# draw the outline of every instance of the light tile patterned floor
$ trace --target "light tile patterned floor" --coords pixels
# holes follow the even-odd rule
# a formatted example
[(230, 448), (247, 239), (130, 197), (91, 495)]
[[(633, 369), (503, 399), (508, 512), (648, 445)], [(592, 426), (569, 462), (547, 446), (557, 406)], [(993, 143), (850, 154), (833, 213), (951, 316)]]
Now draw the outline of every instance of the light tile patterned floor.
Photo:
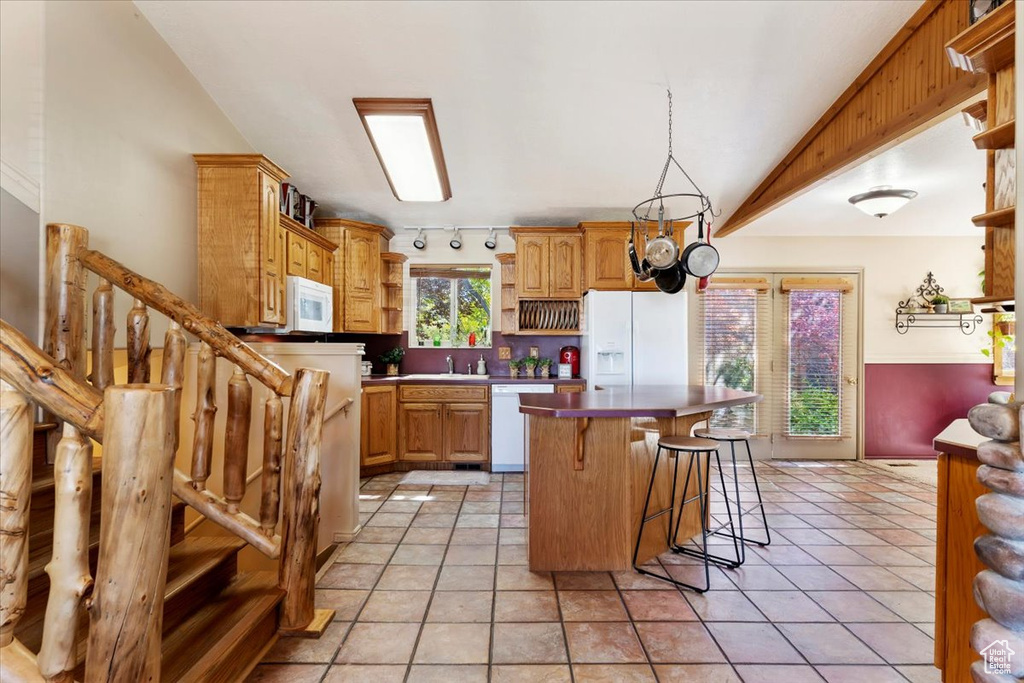
[[(345, 547), (317, 585), (317, 604), (337, 610), (336, 620), (320, 640), (280, 640), (253, 674), (250, 681), (326, 682), (521, 681), (804, 682), (938, 682), (940, 673), (931, 665), (934, 634), (935, 488), (857, 463), (773, 462), (757, 464), (772, 533), (771, 547), (748, 549), (746, 565), (736, 570), (712, 570), (712, 590), (702, 596), (632, 572), (536, 574), (527, 571), (522, 475), (492, 475), (489, 486), (398, 486), (399, 473), (363, 481), (360, 502), (365, 527), (355, 542)], [(693, 574), (689, 560), (670, 554), (651, 564), (678, 577)], [(752, 492), (750, 469), (739, 473), (742, 495)]]

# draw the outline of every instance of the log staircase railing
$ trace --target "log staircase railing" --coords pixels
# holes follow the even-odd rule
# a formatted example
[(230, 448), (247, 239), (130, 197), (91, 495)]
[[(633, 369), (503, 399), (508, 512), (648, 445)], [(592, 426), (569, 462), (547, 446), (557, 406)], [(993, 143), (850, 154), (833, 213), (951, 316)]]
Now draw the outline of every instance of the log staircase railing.
[[(132, 595), (162, 596), (166, 569), (171, 494), (279, 563), (279, 585), (283, 591), (279, 626), (282, 636), (320, 633), (334, 613), (313, 608), (319, 483), (319, 458), (328, 372), (301, 368), (292, 376), (169, 290), (88, 247), (88, 231), (75, 225), (47, 225), (47, 284), (43, 351), (5, 322), (0, 321), (0, 377), (3, 381), (0, 525), (0, 598), (0, 678), (15, 680), (69, 680), (75, 665), (74, 615), (85, 601), (90, 617), (86, 681), (159, 679), (161, 599), (132, 602)], [(56, 521), (52, 562), (45, 568), (52, 582), (40, 651), (36, 658), (13, 637), (27, 588), (27, 503), (31, 488), (31, 413), (29, 400), (64, 423), (54, 457)], [(246, 490), (252, 402), (251, 377), (271, 390), (264, 407), (262, 483), (258, 520), (240, 510)], [(200, 339), (190, 473), (173, 468), (179, 437), (187, 331)], [(228, 390), (221, 496), (207, 489), (213, 461), (217, 356), (233, 364)], [(103, 444), (103, 501), (97, 581), (89, 576), (88, 547), (92, 452), (90, 438)], [(114, 288), (118, 288), (134, 299), (127, 320), (127, 385), (114, 385)], [(159, 384), (152, 384), (149, 309), (169, 317)], [(91, 372), (87, 378), (85, 283), (88, 271), (101, 278), (93, 294)]]

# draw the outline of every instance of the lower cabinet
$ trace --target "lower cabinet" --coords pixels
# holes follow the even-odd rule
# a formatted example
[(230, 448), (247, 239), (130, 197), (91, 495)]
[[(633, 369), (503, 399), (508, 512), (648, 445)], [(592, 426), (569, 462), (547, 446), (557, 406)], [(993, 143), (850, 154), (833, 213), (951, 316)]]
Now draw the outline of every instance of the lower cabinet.
[(399, 458), (404, 461), (439, 461), (443, 459), (444, 448), (443, 437), (443, 428), (444, 406), (439, 403), (399, 403)]
[(489, 459), (490, 441), (490, 416), (489, 393), (486, 386), (458, 387), (418, 385), (402, 388), (402, 398), (430, 398), (430, 400), (398, 401), (398, 460), (426, 462), (486, 463)]
[(368, 386), (363, 388), (361, 410), (361, 466), (367, 467), (391, 463), (395, 461), (397, 456), (397, 400), (396, 386)]
[(488, 460), (490, 437), (489, 405), (485, 404), (450, 404), (445, 406), (444, 435), (445, 459), (454, 462), (482, 462)]

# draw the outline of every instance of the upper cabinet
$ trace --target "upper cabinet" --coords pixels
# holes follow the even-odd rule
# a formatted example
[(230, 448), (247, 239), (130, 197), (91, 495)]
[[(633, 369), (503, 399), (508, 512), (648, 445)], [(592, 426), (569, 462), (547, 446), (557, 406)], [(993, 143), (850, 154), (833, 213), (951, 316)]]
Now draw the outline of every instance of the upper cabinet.
[[(639, 281), (634, 275), (628, 255), (628, 246), (632, 232), (632, 222), (582, 222), (579, 226), (583, 233), (585, 257), (585, 285), (587, 290), (638, 291), (657, 291), (657, 287), (653, 279), (646, 282)], [(645, 243), (643, 230), (637, 227), (635, 245), (638, 260), (643, 260)], [(684, 244), (681, 232), (675, 236), (682, 249)], [(652, 235), (656, 232), (652, 225), (650, 231)]]
[(305, 277), (327, 284), (332, 282), (322, 265), (328, 257), (333, 260), (337, 245), (280, 213), (280, 183), (289, 176), (263, 155), (194, 155), (197, 171), (198, 201), (198, 254), (199, 306), (203, 312), (227, 327), (255, 327), (282, 326), (286, 324), (285, 279), (289, 274)]
[(574, 228), (561, 228), (514, 227), (509, 229), (516, 241), (515, 264), (515, 291), (519, 300), (554, 299), (576, 299), (582, 296), (583, 243), (581, 234)]
[(236, 327), (279, 326), (286, 323), (284, 306), (285, 238), (279, 215), (280, 184), (288, 174), (261, 154), (247, 155), (194, 155), (197, 171), (198, 211), (198, 284), (200, 309), (223, 325)]
[[(387, 253), (387, 245), (393, 234), (391, 230), (383, 226), (340, 218), (324, 218), (314, 220), (315, 230), (325, 238), (341, 245), (340, 253), (335, 260), (334, 271), (335, 331), (349, 333), (396, 333), (381, 321), (388, 317), (381, 315), (384, 299), (395, 295), (386, 293), (382, 280), (382, 254)], [(400, 289), (397, 297), (400, 302), (401, 294)]]

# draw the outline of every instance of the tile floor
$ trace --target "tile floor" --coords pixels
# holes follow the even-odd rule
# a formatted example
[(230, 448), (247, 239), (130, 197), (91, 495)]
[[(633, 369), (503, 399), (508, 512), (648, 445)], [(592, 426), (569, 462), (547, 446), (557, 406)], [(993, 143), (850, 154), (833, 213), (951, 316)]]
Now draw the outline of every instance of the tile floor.
[[(772, 462), (757, 465), (772, 535), (770, 547), (748, 549), (746, 565), (736, 570), (712, 569), (712, 590), (702, 596), (632, 572), (530, 573), (527, 568), (522, 475), (492, 475), (489, 486), (403, 486), (399, 473), (369, 479), (360, 486), (364, 528), (356, 540), (340, 551), (317, 585), (317, 605), (336, 609), (336, 620), (320, 640), (284, 639), (273, 647), (250, 681), (326, 682), (520, 681), (805, 682), (938, 682), (940, 673), (931, 665), (934, 634), (935, 488), (858, 463)], [(651, 564), (675, 576), (690, 576), (696, 568), (686, 559), (669, 553)], [(740, 469), (741, 492), (752, 491), (750, 469)]]

